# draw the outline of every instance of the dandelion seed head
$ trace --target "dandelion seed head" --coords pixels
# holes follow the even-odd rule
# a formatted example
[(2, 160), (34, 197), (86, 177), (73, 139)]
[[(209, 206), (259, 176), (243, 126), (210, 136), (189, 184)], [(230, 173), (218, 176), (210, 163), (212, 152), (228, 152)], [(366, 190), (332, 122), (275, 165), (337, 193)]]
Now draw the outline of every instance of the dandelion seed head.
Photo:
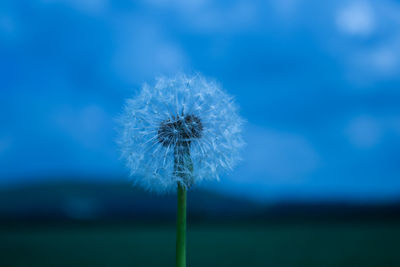
[(243, 121), (238, 114), (238, 109), (232, 97), (225, 93), (217, 83), (208, 80), (199, 75), (191, 76), (179, 75), (172, 78), (163, 77), (158, 79), (153, 86), (145, 85), (137, 96), (127, 100), (120, 121), (120, 131), (118, 142), (121, 149), (122, 156), (131, 172), (133, 183), (151, 191), (162, 192), (174, 191), (178, 182), (188, 187), (207, 179), (219, 179), (220, 174), (233, 168), (240, 158), (240, 151), (244, 143), (242, 137), (242, 129)]
[(167, 147), (174, 144), (179, 145), (185, 144), (189, 145), (192, 139), (201, 137), (203, 126), (200, 119), (196, 116), (192, 115), (185, 115), (183, 114), (176, 117), (174, 116), (162, 122), (161, 123), (158, 132), (158, 139), (161, 144)]

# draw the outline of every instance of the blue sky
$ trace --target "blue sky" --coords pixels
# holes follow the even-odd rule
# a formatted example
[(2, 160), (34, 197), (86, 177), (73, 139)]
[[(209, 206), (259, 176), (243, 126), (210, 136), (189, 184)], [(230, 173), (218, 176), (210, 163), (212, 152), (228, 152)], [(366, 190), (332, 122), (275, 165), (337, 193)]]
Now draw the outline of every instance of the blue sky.
[(0, 5), (0, 171), (0, 182), (3, 186), (59, 177), (76, 177), (88, 179), (123, 179), (128, 173), (120, 159), (115, 143), (115, 122), (125, 98), (130, 97), (146, 82), (153, 83), (155, 76), (197, 71), (218, 80), (229, 93), (235, 96), (247, 121), (245, 136), (247, 144), (241, 165), (219, 183), (205, 185), (222, 192), (271, 201), (293, 198), (309, 199), (386, 200), (398, 200), (400, 192), (400, 2), (387, 0), (321, 1), (280, 0), (274, 1), (145, 0), (141, 1), (77, 0), (56, 0), (18, 1), (4, 0)]

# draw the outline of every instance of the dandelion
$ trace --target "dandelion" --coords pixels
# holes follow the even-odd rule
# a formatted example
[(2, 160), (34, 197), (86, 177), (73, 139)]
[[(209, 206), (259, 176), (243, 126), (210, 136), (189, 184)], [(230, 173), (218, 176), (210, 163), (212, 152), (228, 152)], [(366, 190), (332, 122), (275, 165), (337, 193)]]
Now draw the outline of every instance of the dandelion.
[(228, 95), (214, 82), (207, 80), (199, 75), (191, 76), (179, 75), (173, 78), (159, 78), (153, 86), (145, 85), (136, 97), (127, 101), (121, 119), (122, 130), (119, 139), (122, 155), (132, 175), (134, 184), (138, 185), (148, 190), (160, 193), (169, 192), (177, 190), (178, 196), (177, 241), (177, 266), (185, 266), (186, 204), (186, 190), (204, 180), (219, 180), (219, 174), (232, 169), (238, 161), (240, 149), (243, 145), (241, 134), (243, 121), (238, 114), (238, 109), (232, 97)]

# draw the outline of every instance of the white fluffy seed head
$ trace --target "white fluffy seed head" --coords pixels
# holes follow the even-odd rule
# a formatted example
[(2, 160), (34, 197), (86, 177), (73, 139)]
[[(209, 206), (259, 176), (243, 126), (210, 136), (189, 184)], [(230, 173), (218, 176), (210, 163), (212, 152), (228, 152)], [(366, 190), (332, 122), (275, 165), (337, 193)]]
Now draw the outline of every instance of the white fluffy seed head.
[[(194, 184), (206, 179), (219, 179), (219, 173), (232, 169), (239, 160), (239, 152), (244, 143), (241, 135), (243, 122), (239, 115), (232, 97), (228, 96), (215, 82), (209, 81), (199, 75), (191, 76), (179, 75), (173, 78), (160, 77), (154, 86), (145, 85), (135, 98), (127, 100), (120, 121), (121, 130), (118, 141), (122, 154), (131, 173), (134, 183), (151, 191), (162, 192), (174, 191), (178, 182), (186, 186)], [(190, 181), (186, 178), (190, 177)]]

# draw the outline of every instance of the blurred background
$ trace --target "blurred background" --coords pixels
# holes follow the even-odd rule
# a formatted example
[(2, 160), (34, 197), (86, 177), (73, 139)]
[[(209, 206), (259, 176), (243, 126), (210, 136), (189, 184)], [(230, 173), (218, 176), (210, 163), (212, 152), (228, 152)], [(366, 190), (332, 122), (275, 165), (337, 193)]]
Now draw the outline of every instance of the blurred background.
[(174, 244), (175, 196), (152, 195), (132, 187), (115, 143), (116, 122), (125, 99), (135, 94), (145, 82), (152, 84), (156, 76), (199, 72), (220, 82), (241, 107), (240, 113), (247, 121), (245, 132), (246, 146), (241, 164), (221, 181), (198, 185), (189, 193), (188, 266), (400, 266), (400, 76), (400, 0), (346, 0), (326, 1), (274, 0), (228, 1), (192, 0), (118, 0), (2, 0), (0, 8), (0, 266), (174, 266)]

